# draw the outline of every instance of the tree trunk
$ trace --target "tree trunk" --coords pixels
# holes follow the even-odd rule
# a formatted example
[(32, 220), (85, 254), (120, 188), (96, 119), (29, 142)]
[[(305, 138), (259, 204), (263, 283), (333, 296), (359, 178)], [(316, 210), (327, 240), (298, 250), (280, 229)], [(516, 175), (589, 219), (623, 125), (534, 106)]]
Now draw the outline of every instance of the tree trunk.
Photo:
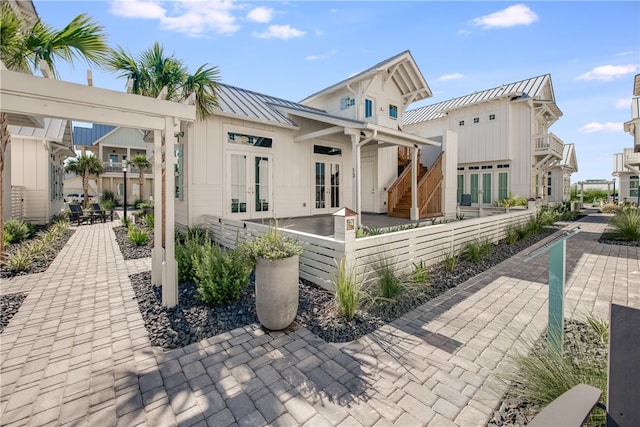
[(8, 117), (6, 113), (0, 113), (0, 261), (5, 260), (4, 243), (4, 170), (6, 149), (11, 142), (10, 135), (8, 131)]
[(82, 174), (83, 199), (83, 207), (86, 208), (88, 207), (88, 199), (89, 199), (88, 195), (89, 179), (89, 175), (88, 171), (84, 170)]
[(139, 198), (140, 196), (140, 200), (145, 200), (144, 193), (144, 171), (142, 167), (139, 167), (139, 179), (140, 193)]

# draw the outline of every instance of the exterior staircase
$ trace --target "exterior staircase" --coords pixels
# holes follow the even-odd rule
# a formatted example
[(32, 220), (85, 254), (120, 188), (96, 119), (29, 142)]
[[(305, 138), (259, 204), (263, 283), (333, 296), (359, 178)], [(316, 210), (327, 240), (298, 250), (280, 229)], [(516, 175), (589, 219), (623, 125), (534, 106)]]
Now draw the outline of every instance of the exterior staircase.
[[(442, 164), (443, 157), (441, 154), (437, 160), (433, 163), (429, 169), (418, 163), (417, 181), (419, 218), (426, 218), (440, 216), (442, 215), (442, 185), (443, 181)], [(411, 179), (413, 162), (408, 165), (388, 190), (388, 208), (387, 215), (391, 217), (410, 218), (412, 198), (412, 190)]]
[[(393, 214), (389, 214), (389, 216), (404, 218), (410, 218), (410, 212), (412, 200), (412, 196), (411, 187), (407, 188), (400, 197), (397, 203), (393, 209)], [(426, 175), (427, 171), (427, 167), (420, 164), (418, 170), (418, 183)], [(411, 174), (411, 167), (405, 167), (408, 171), (409, 177)]]

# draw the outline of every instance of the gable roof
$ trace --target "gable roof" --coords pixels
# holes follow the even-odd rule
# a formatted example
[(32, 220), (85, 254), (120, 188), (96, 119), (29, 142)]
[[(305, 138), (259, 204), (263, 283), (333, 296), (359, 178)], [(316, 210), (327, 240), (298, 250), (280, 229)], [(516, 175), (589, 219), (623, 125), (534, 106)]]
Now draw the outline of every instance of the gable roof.
[(238, 116), (242, 116), (262, 122), (267, 122), (273, 124), (279, 124), (289, 127), (298, 128), (297, 124), (285, 114), (277, 109), (276, 106), (286, 107), (298, 110), (319, 113), (326, 113), (325, 111), (307, 106), (297, 103), (228, 85), (219, 82), (216, 94), (218, 99), (219, 107), (215, 114)]
[[(432, 120), (445, 117), (447, 111), (497, 99), (506, 97), (521, 98), (532, 98), (539, 100), (551, 101), (550, 107), (558, 118), (562, 113), (556, 105), (551, 80), (550, 74), (543, 75), (519, 81), (459, 97), (404, 112), (402, 124), (407, 125)], [(548, 97), (552, 99), (544, 99)]]
[(570, 168), (575, 172), (578, 172), (578, 167), (574, 143), (568, 143), (563, 145), (563, 157), (558, 166)]
[(37, 127), (9, 125), (8, 129), (10, 134), (15, 136), (40, 139), (47, 141), (52, 144), (54, 152), (61, 151), (68, 157), (74, 157), (75, 153), (72, 148), (73, 144), (70, 121), (66, 120), (49, 118), (43, 118), (43, 127)]
[(92, 146), (94, 142), (100, 139), (115, 129), (116, 129), (116, 126), (107, 125), (99, 124), (92, 124), (94, 125), (90, 128), (74, 126), (73, 130), (74, 144), (77, 146)]
[(424, 77), (409, 50), (406, 50), (367, 69), (331, 86), (315, 93), (303, 99), (301, 103), (309, 102), (318, 97), (327, 94), (340, 90), (354, 83), (374, 76), (380, 73), (385, 72), (389, 73), (391, 79), (401, 91), (402, 95), (408, 97), (406, 105), (432, 96), (432, 93)]

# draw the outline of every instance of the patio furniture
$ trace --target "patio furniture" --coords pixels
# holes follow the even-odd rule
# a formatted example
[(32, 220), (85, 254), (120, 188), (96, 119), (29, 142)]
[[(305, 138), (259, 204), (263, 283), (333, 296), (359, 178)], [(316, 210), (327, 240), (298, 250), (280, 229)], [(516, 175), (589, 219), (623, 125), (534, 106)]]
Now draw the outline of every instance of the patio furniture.
[(93, 215), (89, 214), (89, 215), (85, 214), (80, 204), (71, 203), (69, 204), (70, 216), (70, 221), (77, 221), (78, 227), (83, 223), (89, 223), (93, 224)]
[(91, 215), (95, 218), (102, 220), (103, 223), (105, 223), (108, 217), (112, 222), (113, 220), (114, 210), (107, 210), (109, 211), (102, 209), (102, 208), (99, 203), (92, 203), (92, 206)]

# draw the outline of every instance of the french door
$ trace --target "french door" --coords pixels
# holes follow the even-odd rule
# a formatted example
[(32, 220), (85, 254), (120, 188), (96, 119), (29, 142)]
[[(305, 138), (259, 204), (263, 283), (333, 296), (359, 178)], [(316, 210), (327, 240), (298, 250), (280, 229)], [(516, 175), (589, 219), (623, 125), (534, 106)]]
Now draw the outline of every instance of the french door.
[(341, 199), (341, 164), (337, 162), (333, 162), (320, 160), (316, 160), (314, 164), (314, 212), (317, 214), (328, 213), (332, 213), (335, 209), (340, 207)]
[(272, 156), (245, 152), (230, 152), (228, 156), (228, 170), (227, 185), (226, 210), (230, 216), (249, 219), (271, 217), (273, 209), (272, 196)]

